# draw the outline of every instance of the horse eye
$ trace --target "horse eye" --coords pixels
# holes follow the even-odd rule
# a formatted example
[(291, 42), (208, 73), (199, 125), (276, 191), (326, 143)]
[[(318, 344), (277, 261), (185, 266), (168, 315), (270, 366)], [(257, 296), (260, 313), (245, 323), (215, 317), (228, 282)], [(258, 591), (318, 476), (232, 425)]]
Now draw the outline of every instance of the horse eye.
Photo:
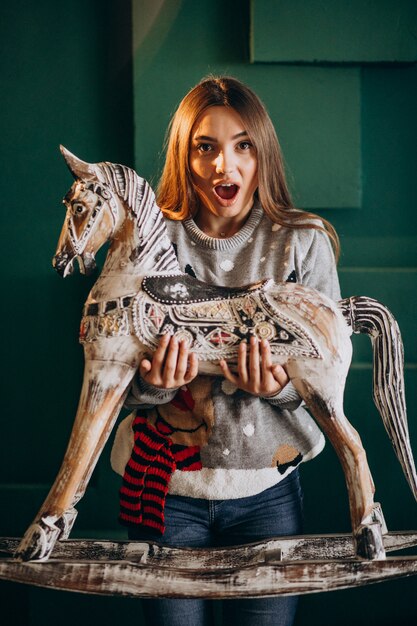
[(84, 206), (80, 204), (77, 204), (73, 206), (75, 213), (80, 214), (84, 211)]

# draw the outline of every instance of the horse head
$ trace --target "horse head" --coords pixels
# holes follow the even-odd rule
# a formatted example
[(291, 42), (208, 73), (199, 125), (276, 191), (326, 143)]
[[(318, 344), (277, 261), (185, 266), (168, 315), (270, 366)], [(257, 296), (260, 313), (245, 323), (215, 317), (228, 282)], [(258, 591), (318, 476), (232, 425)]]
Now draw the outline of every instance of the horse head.
[(95, 254), (100, 247), (113, 236), (120, 222), (122, 207), (120, 199), (107, 183), (105, 168), (106, 164), (90, 164), (81, 160), (70, 152), (64, 147), (60, 145), (60, 150), (75, 180), (69, 191), (64, 197), (63, 202), (67, 209), (66, 216), (52, 263), (59, 274), (64, 277), (73, 272), (74, 259), (78, 260), (80, 272), (84, 274), (90, 274), (96, 267)]

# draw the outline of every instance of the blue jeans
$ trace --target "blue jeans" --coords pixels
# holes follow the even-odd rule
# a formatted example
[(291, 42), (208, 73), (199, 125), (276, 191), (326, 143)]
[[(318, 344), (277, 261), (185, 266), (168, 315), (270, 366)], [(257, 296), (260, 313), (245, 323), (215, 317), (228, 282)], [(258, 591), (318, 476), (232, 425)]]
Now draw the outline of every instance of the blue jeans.
[[(300, 534), (302, 529), (302, 494), (297, 469), (280, 483), (254, 496), (230, 500), (210, 500), (168, 495), (165, 507), (165, 518), (166, 530), (162, 537), (138, 528), (129, 528), (129, 539), (154, 540), (163, 545), (196, 547), (229, 546), (255, 542), (283, 535)], [(283, 597), (222, 601), (223, 624), (245, 626), (291, 626), (294, 620), (298, 598), (294, 596)], [(147, 626), (212, 626), (214, 622), (213, 601), (198, 599), (147, 599), (142, 602)]]

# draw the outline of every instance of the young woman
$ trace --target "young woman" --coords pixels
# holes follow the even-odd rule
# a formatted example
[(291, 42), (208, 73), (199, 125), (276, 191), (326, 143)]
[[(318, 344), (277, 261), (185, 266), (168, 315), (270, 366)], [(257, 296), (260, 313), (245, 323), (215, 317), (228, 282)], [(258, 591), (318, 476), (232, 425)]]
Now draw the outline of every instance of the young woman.
[[(198, 547), (237, 545), (301, 532), (302, 499), (297, 466), (319, 454), (324, 444), (323, 436), (303, 407), (282, 366), (272, 365), (269, 343), (261, 337), (267, 326), (261, 312), (257, 314), (257, 337), (247, 332), (248, 341), (240, 344), (237, 366), (233, 372), (225, 362), (220, 362), (223, 377), (199, 376), (196, 355), (188, 353), (187, 342), (164, 334), (152, 360), (143, 360), (126, 405), (138, 410), (136, 419), (130, 418), (118, 431), (113, 456), (114, 465), (124, 468), (118, 459), (132, 449), (131, 427), (136, 432), (135, 462), (149, 466), (143, 494), (143, 515), (139, 523), (130, 527), (129, 536), (136, 539), (152, 539), (167, 545)], [(337, 236), (330, 224), (314, 215), (294, 209), (286, 184), (281, 153), (273, 125), (260, 99), (247, 87), (232, 77), (206, 78), (185, 96), (172, 120), (165, 165), (158, 191), (158, 202), (166, 217), (170, 235), (182, 270), (208, 283), (238, 288), (270, 277), (277, 281), (296, 281), (317, 289), (337, 300), (340, 296), (333, 249), (338, 250)], [(244, 625), (292, 625), (298, 599), (290, 597), (223, 602), (224, 623)], [(212, 624), (212, 603), (201, 600), (161, 600), (144, 601), (147, 624), (196, 626)], [(130, 521), (128, 502), (121, 489), (121, 520)], [(211, 341), (228, 342), (227, 332), (211, 337)], [(247, 314), (253, 314), (249, 298)], [(131, 485), (125, 473), (124, 487)], [(241, 332), (245, 332), (244, 311)]]

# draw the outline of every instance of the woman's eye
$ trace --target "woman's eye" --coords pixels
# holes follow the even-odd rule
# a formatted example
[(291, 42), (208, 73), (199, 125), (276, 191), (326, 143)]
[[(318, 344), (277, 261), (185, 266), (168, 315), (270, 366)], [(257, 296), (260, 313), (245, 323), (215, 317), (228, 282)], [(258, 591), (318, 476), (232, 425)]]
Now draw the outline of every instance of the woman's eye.
[(198, 144), (197, 148), (200, 152), (205, 153), (210, 152), (213, 148), (211, 144), (205, 143), (200, 143), (202, 144)]
[(239, 149), (244, 150), (249, 150), (252, 146), (252, 144), (251, 143), (247, 141), (243, 141), (238, 144)]

